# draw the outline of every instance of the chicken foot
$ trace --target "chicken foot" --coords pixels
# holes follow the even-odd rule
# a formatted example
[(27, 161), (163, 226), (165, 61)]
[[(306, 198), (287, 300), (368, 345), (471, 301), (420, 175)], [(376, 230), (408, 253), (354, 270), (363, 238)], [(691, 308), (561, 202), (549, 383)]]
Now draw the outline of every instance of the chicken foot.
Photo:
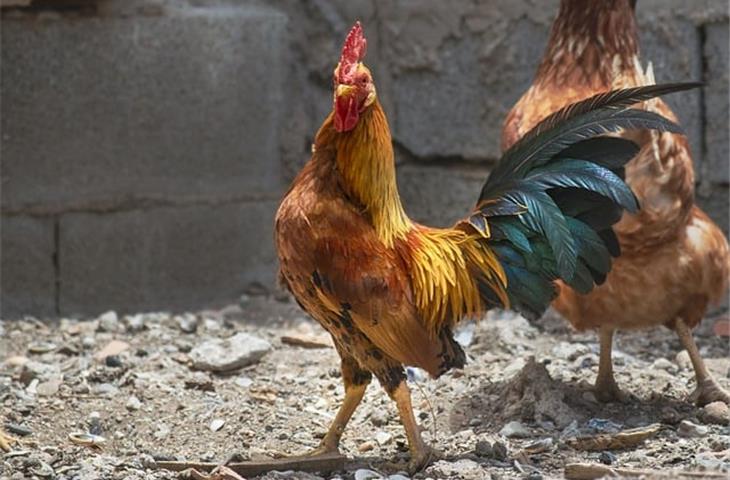
[(18, 441), (11, 437), (7, 434), (0, 428), (0, 450), (5, 452), (9, 452), (12, 450), (11, 445), (16, 442)]
[(675, 330), (683, 347), (688, 353), (695, 372), (697, 387), (690, 395), (690, 400), (700, 406), (717, 401), (722, 401), (730, 406), (730, 394), (717, 383), (710, 373), (701, 357), (690, 328), (682, 318), (678, 318), (675, 323)]
[(615, 380), (613, 372), (612, 353), (612, 342), (614, 333), (614, 329), (606, 326), (601, 326), (599, 332), (600, 351), (598, 373), (596, 379), (594, 389), (595, 395), (598, 400), (605, 403), (615, 401), (624, 402), (629, 398), (626, 394), (620, 390)]

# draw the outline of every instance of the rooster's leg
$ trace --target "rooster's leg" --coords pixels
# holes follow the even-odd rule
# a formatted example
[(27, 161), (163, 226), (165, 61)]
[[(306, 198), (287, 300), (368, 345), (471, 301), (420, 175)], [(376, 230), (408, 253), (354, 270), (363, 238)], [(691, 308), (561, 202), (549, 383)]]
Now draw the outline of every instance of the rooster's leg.
[(341, 406), (333, 422), (330, 426), (325, 436), (319, 446), (314, 450), (306, 455), (313, 456), (336, 452), (338, 451), (340, 440), (345, 428), (351, 417), (360, 403), (371, 380), (372, 376), (369, 372), (361, 369), (354, 358), (343, 356), (341, 368), (343, 381), (345, 390), (345, 397)]
[(682, 345), (687, 351), (690, 357), (695, 373), (697, 382), (697, 387), (690, 396), (691, 400), (700, 406), (717, 401), (722, 401), (730, 406), (730, 394), (719, 385), (707, 369), (695, 343), (691, 330), (687, 324), (683, 319), (677, 318), (675, 325), (675, 329)]
[(408, 467), (410, 473), (414, 474), (428, 466), (433, 457), (433, 450), (423, 442), (413, 411), (411, 401), (410, 391), (404, 379), (401, 379), (395, 388), (391, 389), (386, 387), (390, 396), (396, 403), (400, 418), (405, 430), (408, 441), (411, 458)]
[(598, 372), (594, 389), (596, 397), (600, 402), (625, 401), (626, 396), (619, 388), (614, 379), (612, 357), (612, 343), (614, 331), (611, 327), (600, 327), (599, 336), (600, 352)]
[(11, 444), (16, 442), (15, 441), (15, 440), (8, 436), (4, 431), (0, 429), (0, 450), (7, 452), (11, 452)]

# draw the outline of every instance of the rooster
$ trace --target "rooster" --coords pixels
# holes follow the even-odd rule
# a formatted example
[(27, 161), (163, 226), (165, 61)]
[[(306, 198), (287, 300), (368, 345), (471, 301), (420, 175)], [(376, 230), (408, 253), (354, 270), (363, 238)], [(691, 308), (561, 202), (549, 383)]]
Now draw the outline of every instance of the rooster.
[[(597, 398), (603, 401), (623, 400), (627, 398), (614, 381), (611, 356), (613, 332), (617, 329), (636, 329), (664, 325), (675, 330), (683, 346), (689, 354), (696, 374), (697, 387), (690, 397), (700, 405), (716, 401), (730, 402), (730, 395), (718, 385), (706, 368), (690, 331), (702, 320), (709, 303), (720, 301), (727, 293), (730, 260), (727, 241), (722, 232), (703, 211), (694, 204), (694, 173), (687, 138), (672, 132), (622, 132), (621, 137), (635, 141), (641, 148), (625, 168), (626, 180), (637, 196), (641, 207), (640, 212), (625, 214), (615, 228), (622, 251), (605, 283), (588, 295), (562, 283), (555, 308), (578, 329), (595, 329), (599, 331), (600, 357), (595, 389)], [(654, 83), (651, 66), (645, 71), (639, 64), (637, 31), (634, 14), (635, 0), (601, 0), (588, 3), (583, 0), (562, 0), (544, 56), (532, 85), (507, 115), (502, 136), (503, 149), (509, 148), (544, 118), (568, 104), (585, 99), (608, 89), (634, 87)], [(643, 111), (655, 112), (675, 122), (677, 117), (661, 99), (653, 99), (642, 104)], [(585, 202), (606, 202), (591, 195)]]
[[(633, 109), (629, 105), (663, 94), (692, 87), (688, 84), (661, 85), (609, 92), (574, 105), (546, 119), (505, 154), (487, 180), (471, 213), (451, 228), (439, 229), (417, 224), (406, 215), (397, 191), (392, 136), (369, 69), (362, 63), (367, 43), (358, 22), (347, 35), (334, 76), (334, 107), (316, 135), (311, 159), (293, 181), (276, 214), (275, 238), (280, 264), (280, 279), (304, 309), (330, 333), (339, 354), (345, 395), (342, 405), (319, 447), (311, 455), (336, 452), (346, 424), (359, 404), (373, 375), (395, 403), (407, 436), (411, 457), (408, 468), (413, 472), (429, 464), (432, 452), (423, 441), (413, 413), (404, 365), (419, 366), (435, 378), (465, 363), (465, 353), (452, 337), (452, 328), (464, 317), (476, 318), (493, 307), (511, 307), (532, 318), (540, 316), (557, 294), (553, 281), (561, 278), (580, 292), (587, 292), (609, 272), (614, 237), (611, 227), (622, 210), (637, 211), (634, 195), (620, 177), (622, 166), (637, 150), (630, 140), (593, 137), (622, 128), (644, 128), (678, 132), (680, 127), (657, 114)], [(581, 201), (587, 192), (606, 200), (597, 207)]]

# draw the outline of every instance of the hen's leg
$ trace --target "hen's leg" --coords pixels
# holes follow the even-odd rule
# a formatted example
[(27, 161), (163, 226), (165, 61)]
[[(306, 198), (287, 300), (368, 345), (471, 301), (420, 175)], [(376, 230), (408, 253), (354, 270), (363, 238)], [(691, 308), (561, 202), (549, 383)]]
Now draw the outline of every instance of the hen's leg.
[(412, 409), (410, 390), (406, 383), (406, 378), (401, 367), (387, 369), (384, 373), (376, 373), (380, 382), (387, 392), (390, 397), (395, 401), (402, 424), (405, 430), (409, 445), (411, 459), (408, 465), (408, 470), (412, 475), (428, 466), (434, 456), (431, 448), (424, 443)]
[(7, 452), (11, 452), (11, 444), (15, 443), (15, 440), (10, 437), (1, 429), (0, 430), (0, 450)]
[(600, 327), (599, 334), (600, 351), (598, 372), (594, 389), (596, 397), (600, 402), (622, 401), (626, 401), (626, 395), (620, 390), (615, 381), (613, 373), (612, 354), (612, 343), (614, 331), (611, 327)]
[(327, 433), (318, 447), (306, 456), (314, 456), (329, 453), (337, 452), (342, 434), (351, 417), (360, 403), (371, 380), (372, 376), (370, 372), (364, 370), (360, 367), (355, 359), (349, 356), (343, 356), (341, 367), (342, 375), (345, 391), (345, 397), (341, 406), (334, 420), (330, 426)]
[(722, 401), (730, 406), (730, 394), (720, 386), (708, 371), (704, 362), (700, 355), (692, 334), (691, 330), (687, 324), (682, 318), (677, 318), (675, 325), (675, 329), (682, 345), (687, 351), (689, 355), (696, 375), (697, 387), (689, 398), (698, 405), (702, 406), (715, 401)]

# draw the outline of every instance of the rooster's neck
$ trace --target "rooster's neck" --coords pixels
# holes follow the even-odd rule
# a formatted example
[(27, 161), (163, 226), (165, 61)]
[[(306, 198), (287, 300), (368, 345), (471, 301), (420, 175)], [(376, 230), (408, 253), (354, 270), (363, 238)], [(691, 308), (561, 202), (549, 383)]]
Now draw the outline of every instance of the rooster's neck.
[(363, 112), (356, 127), (350, 132), (336, 134), (336, 165), (342, 179), (342, 187), (349, 196), (363, 207), (379, 237), (387, 246), (392, 247), (396, 239), (403, 239), (413, 226), (403, 208), (397, 188), (394, 155), (391, 136), (386, 116), (377, 99), (374, 104)]
[(597, 82), (610, 85), (617, 75), (634, 71), (638, 57), (638, 42), (634, 8), (635, 0), (561, 0), (559, 13), (552, 28), (546, 53), (538, 71), (538, 78), (591, 84)]

